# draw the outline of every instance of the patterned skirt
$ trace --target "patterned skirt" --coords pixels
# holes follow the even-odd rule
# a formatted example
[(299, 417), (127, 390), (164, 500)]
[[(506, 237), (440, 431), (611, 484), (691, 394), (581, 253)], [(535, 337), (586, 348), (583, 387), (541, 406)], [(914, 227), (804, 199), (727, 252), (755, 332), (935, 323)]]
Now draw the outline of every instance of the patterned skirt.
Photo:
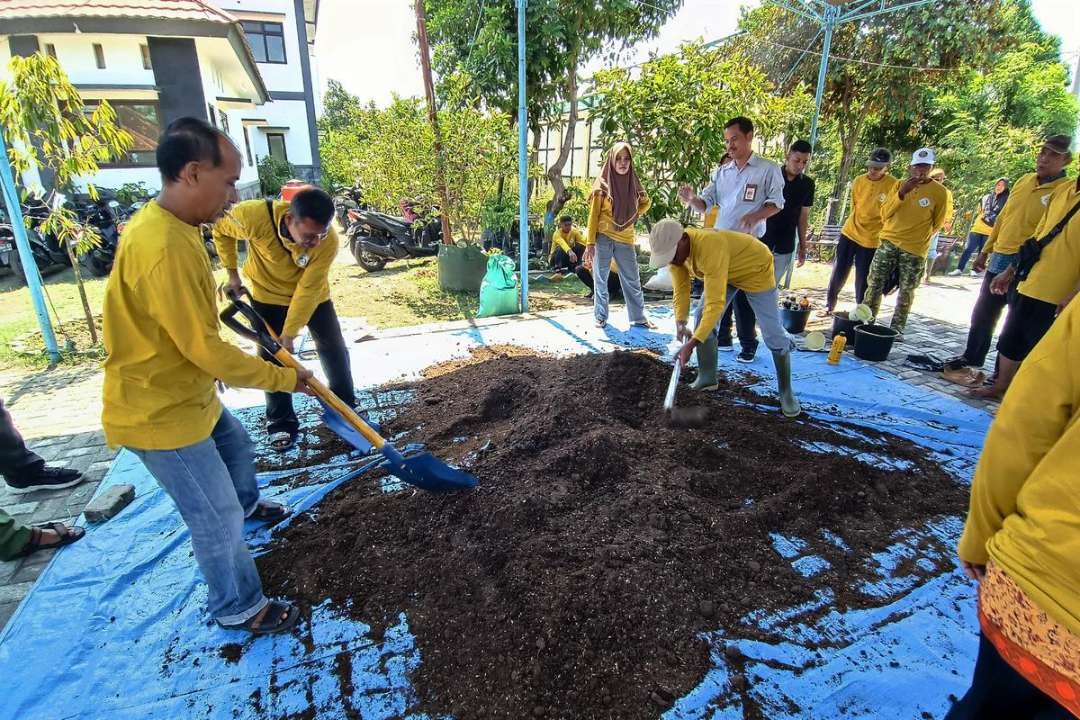
[(1080, 719), (1080, 636), (1076, 635), (1043, 612), (1007, 574), (994, 564), (989, 563), (979, 590), (979, 620), (982, 631), (1004, 660), (1027, 680)]

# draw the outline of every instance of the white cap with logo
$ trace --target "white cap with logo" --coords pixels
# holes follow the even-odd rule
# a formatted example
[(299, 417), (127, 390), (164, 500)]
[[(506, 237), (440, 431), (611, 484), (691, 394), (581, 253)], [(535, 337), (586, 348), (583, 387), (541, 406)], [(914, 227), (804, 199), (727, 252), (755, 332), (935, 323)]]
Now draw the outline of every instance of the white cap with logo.
[(927, 147), (916, 150), (912, 157), (911, 165), (927, 164), (932, 166), (935, 162), (935, 154), (934, 149)]

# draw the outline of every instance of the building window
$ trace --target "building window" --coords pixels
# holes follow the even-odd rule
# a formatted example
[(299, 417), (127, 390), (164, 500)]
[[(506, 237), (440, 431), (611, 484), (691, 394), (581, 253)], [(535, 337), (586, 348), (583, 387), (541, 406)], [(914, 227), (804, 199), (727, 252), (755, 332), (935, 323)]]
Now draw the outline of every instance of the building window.
[(106, 69), (105, 57), (102, 44), (94, 43), (93, 46), (97, 69)]
[(56, 59), (57, 57), (55, 45), (51, 43), (45, 43), (45, 52), (47, 56)]
[[(131, 101), (108, 101), (117, 114), (117, 123), (133, 137), (133, 147), (121, 157), (108, 163), (102, 163), (100, 167), (155, 167), (157, 142), (162, 130), (160, 123), (158, 106), (156, 102)], [(96, 103), (89, 103), (86, 109), (87, 114), (95, 109)]]
[(285, 136), (281, 133), (268, 133), (266, 137), (270, 156), (281, 162), (288, 162), (285, 143)]
[(226, 111), (218, 109), (221, 125), (221, 129), (229, 136), (230, 132), (228, 117)]
[(286, 58), (283, 31), (283, 24), (253, 21), (242, 21), (242, 26), (257, 62), (282, 64), (286, 63)]
[(215, 110), (213, 106), (208, 103), (207, 107), (210, 124), (217, 128), (218, 125)]
[(246, 153), (247, 165), (250, 166), (254, 164), (252, 156), (250, 140), (248, 126), (243, 126), (243, 136), (245, 152)]
[(140, 47), (143, 65), (144, 69), (148, 70), (152, 70), (152, 66), (151, 57), (148, 45), (142, 44)]

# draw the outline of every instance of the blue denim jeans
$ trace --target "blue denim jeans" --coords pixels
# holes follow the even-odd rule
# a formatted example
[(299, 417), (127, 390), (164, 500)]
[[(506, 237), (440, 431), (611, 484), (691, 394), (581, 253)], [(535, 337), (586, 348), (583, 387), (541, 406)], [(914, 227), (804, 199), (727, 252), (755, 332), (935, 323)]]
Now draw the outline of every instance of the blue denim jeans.
[(645, 323), (644, 300), (635, 246), (614, 241), (610, 238), (602, 234), (597, 237), (593, 265), (594, 289), (594, 314), (597, 322), (606, 322), (608, 318), (609, 304), (608, 282), (612, 257), (615, 261), (624, 299), (631, 323)]
[(258, 613), (268, 602), (263, 594), (260, 577), (244, 537), (244, 519), (254, 511), (259, 499), (254, 460), (254, 446), (243, 425), (224, 409), (209, 438), (193, 445), (173, 450), (145, 450), (130, 448), (174, 502), (190, 532), (195, 557), (209, 588), (209, 611), (216, 620), (227, 625), (243, 623)]

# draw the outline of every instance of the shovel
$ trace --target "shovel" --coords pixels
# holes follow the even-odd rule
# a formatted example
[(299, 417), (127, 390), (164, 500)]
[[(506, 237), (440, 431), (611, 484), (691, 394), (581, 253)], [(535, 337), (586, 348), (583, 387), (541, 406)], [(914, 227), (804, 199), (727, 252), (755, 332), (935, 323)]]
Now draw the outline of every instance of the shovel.
[(675, 397), (682, 369), (682, 362), (676, 357), (664, 400), (663, 408), (667, 415), (669, 424), (676, 427), (684, 427), (691, 428), (703, 425), (707, 417), (707, 408), (699, 406), (680, 408), (675, 406)]
[[(450, 466), (426, 452), (405, 457), (373, 429), (351, 408), (317, 379), (309, 378), (306, 382), (320, 401), (337, 415), (347, 430), (341, 433), (333, 419), (327, 424), (356, 446), (354, 431), (362, 439), (381, 452), (388, 462), (392, 474), (407, 483), (428, 491), (451, 491), (476, 487), (477, 478)], [(274, 334), (255, 310), (236, 296), (231, 294), (232, 304), (220, 314), (222, 322), (240, 335), (258, 343), (284, 366), (299, 370), (304, 369), (303, 365), (287, 350), (279, 344)], [(236, 317), (237, 313), (245, 317), (251, 325), (247, 327)]]

